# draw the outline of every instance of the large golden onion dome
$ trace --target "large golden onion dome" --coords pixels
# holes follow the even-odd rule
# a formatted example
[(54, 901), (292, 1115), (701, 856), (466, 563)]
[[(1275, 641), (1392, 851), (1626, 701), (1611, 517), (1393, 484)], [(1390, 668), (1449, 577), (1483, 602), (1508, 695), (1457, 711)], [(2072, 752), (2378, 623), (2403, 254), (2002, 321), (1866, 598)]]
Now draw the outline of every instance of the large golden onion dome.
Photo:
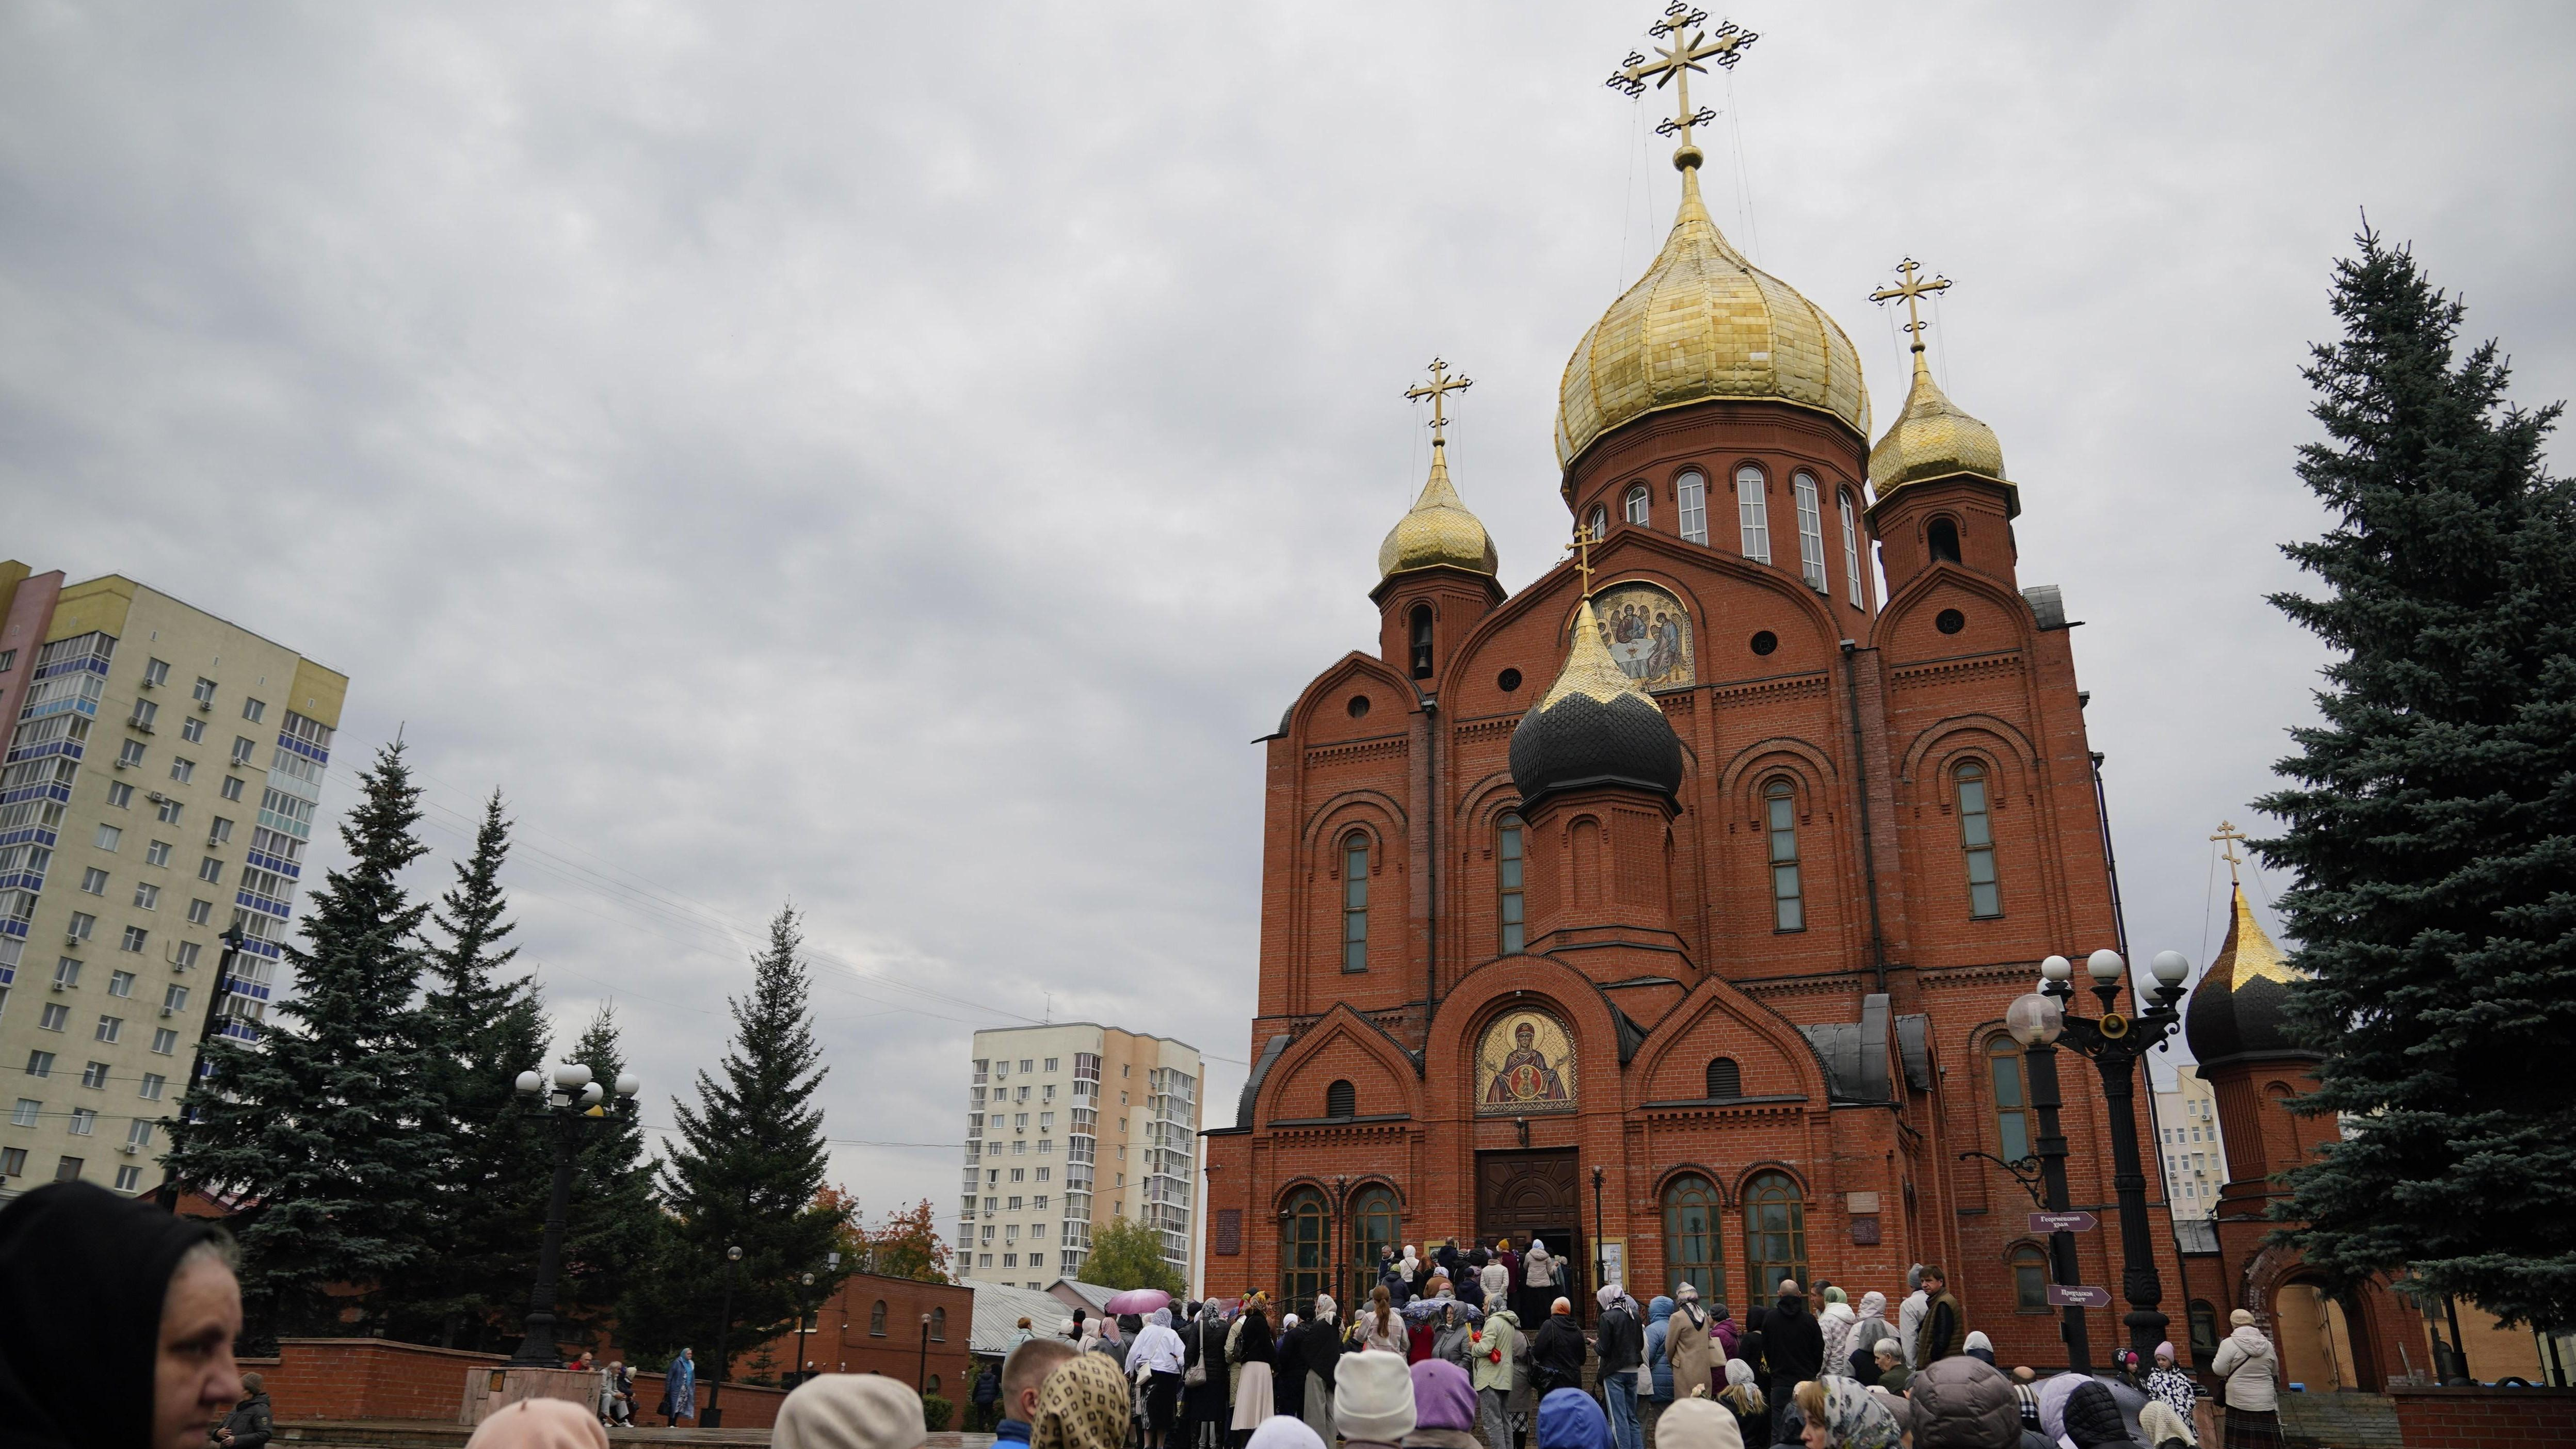
[(1865, 441), (1870, 431), (1870, 406), (1855, 347), (1836, 322), (1788, 285), (1755, 268), (1724, 238), (1705, 210), (1697, 180), (1698, 151), (1688, 148), (1675, 162), (1683, 171), (1682, 205), (1664, 247), (1642, 278), (1615, 302), (1578, 344), (1562, 375), (1555, 444), (1561, 465), (1568, 466), (1601, 435), (1651, 412), (1716, 399), (1772, 399), (1815, 409), (1844, 421)]
[(2013, 492), (2012, 512), (2018, 512), (2017, 492), (2006, 476), (1999, 441), (1992, 428), (1964, 412), (1944, 394), (1930, 374), (1921, 345), (1914, 347), (1912, 385), (1900, 417), (1871, 450), (1868, 475), (1875, 495), (1881, 499), (1905, 485), (1960, 475), (1981, 477), (2004, 485)]
[(1490, 536), (1480, 520), (1465, 508), (1449, 477), (1443, 442), (1435, 438), (1429, 476), (1415, 504), (1387, 534), (1377, 555), (1382, 579), (1402, 572), (1447, 565), (1492, 577), (1498, 570), (1498, 555)]

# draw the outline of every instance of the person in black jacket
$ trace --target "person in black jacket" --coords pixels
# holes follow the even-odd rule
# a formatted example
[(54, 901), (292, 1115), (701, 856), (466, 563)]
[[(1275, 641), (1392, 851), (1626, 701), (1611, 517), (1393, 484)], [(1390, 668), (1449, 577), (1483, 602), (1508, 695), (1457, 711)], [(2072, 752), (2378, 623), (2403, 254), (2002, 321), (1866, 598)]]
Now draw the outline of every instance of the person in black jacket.
[(1764, 1352), (1770, 1371), (1768, 1396), (1775, 1416), (1775, 1430), (1793, 1403), (1797, 1384), (1820, 1377), (1823, 1359), (1822, 1329), (1807, 1309), (1807, 1300), (1795, 1280), (1783, 1280), (1773, 1309), (1764, 1325)]
[(1551, 1314), (1531, 1340), (1532, 1401), (1542, 1400), (1556, 1388), (1579, 1387), (1582, 1369), (1591, 1349), (1573, 1317), (1569, 1300), (1561, 1297), (1554, 1299)]
[(1300, 1315), (1289, 1313), (1283, 1318), (1286, 1328), (1277, 1342), (1273, 1372), (1273, 1405), (1275, 1414), (1302, 1419), (1305, 1411), (1306, 1379), (1304, 1370), (1306, 1341), (1310, 1334), (1310, 1327)]
[(1596, 1294), (1602, 1310), (1597, 1323), (1598, 1382), (1611, 1427), (1613, 1449), (1645, 1449), (1638, 1414), (1635, 1370), (1643, 1364), (1644, 1334), (1630, 1300), (1617, 1283), (1603, 1286)]
[(262, 1376), (254, 1371), (242, 1374), (244, 1394), (213, 1434), (214, 1442), (224, 1449), (263, 1449), (273, 1437), (274, 1429), (270, 1397), (265, 1394)]

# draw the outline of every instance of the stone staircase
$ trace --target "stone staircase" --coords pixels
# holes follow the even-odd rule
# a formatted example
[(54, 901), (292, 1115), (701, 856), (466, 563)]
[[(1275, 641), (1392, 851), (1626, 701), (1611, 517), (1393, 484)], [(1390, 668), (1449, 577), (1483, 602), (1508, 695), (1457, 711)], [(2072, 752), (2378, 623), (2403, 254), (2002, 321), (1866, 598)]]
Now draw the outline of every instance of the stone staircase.
[(2404, 1449), (2393, 1400), (2381, 1395), (2352, 1392), (2311, 1393), (2286, 1391), (2279, 1396), (2279, 1416), (2286, 1444), (2293, 1449)]

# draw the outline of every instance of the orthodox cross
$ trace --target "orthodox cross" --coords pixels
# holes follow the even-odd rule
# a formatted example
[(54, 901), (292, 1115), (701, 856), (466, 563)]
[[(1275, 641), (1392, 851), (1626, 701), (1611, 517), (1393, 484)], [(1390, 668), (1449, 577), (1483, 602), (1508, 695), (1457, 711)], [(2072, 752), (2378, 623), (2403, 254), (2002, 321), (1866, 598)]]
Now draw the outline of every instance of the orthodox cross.
[(1404, 395), (1409, 399), (1431, 398), (1434, 416), (1429, 424), (1434, 431), (1434, 447), (1445, 446), (1445, 423), (1444, 398), (1447, 393), (1472, 387), (1472, 379), (1462, 375), (1454, 376), (1447, 374), (1445, 360), (1436, 357), (1430, 363), (1431, 381), (1409, 388)]
[(1591, 578), (1592, 570), (1588, 560), (1588, 548), (1600, 542), (1599, 538), (1588, 525), (1579, 524), (1574, 532), (1571, 546), (1576, 555), (1576, 562), (1581, 582), (1582, 597), (1588, 599), (1592, 591)]
[(1936, 295), (1952, 286), (1951, 280), (1937, 275), (1928, 280), (1918, 280), (1923, 269), (1909, 256), (1899, 263), (1900, 282), (1872, 293), (1870, 299), (1883, 306), (1889, 301), (1901, 297), (1906, 301), (1909, 319), (1904, 329), (1912, 338), (1911, 350), (1918, 355), (1925, 351), (1921, 333), (1925, 325), (1920, 321), (1918, 299), (1927, 295)]
[(1692, 138), (1693, 127), (1713, 122), (1717, 113), (1708, 108), (1691, 106), (1687, 74), (1695, 71), (1706, 74), (1709, 62), (1730, 70), (1759, 35), (1723, 20), (1714, 32), (1693, 30), (1708, 20), (1707, 12), (1693, 7), (1684, 0), (1672, 0), (1661, 19), (1649, 28), (1649, 36), (1670, 40), (1670, 46), (1657, 46), (1655, 60), (1632, 50), (1604, 84), (1632, 97), (1641, 96), (1650, 77), (1658, 90), (1669, 84), (1677, 85), (1675, 115), (1658, 123), (1657, 134), (1669, 136), (1679, 133), (1681, 154), (1687, 153), (1695, 165), (1698, 154)]
[(2209, 839), (2216, 842), (2222, 842), (2222, 856), (2230, 864), (2231, 884), (2238, 884), (2238, 868), (2241, 862), (2235, 851), (2235, 843), (2248, 838), (2229, 822), (2222, 821), (2221, 827)]

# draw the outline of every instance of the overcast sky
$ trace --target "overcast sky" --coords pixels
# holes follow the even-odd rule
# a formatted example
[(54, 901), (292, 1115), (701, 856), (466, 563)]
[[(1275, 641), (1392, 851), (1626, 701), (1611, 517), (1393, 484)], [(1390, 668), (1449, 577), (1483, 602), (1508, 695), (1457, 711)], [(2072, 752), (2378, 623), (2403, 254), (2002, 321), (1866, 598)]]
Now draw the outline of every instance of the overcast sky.
[[(1307, 679), (1347, 649), (1374, 647), (1374, 549), (1419, 484), (1425, 440), (1402, 390), (1437, 352), (1477, 380), (1455, 407), (1455, 473), (1517, 589), (1550, 564), (1567, 529), (1548, 433), (1565, 356), (1658, 245), (1678, 192), (1651, 109), (1600, 84), (1654, 16), (1654, 4), (1142, 6), (84, 5), (8, 0), (0, 38), (0, 551), (78, 578), (115, 570), (256, 629), (352, 676), (326, 810), (398, 725), (416, 747), (442, 856), (496, 783), (521, 823), (511, 882), (527, 951), (565, 1032), (613, 997), (658, 1124), (691, 1070), (713, 1064), (759, 923), (786, 899), (811, 913), (834, 1171), (874, 1212), (923, 1195), (953, 1224), (970, 1030), (1049, 1014), (1177, 1036), (1210, 1053), (1210, 1121), (1231, 1117), (1254, 987), (1262, 735)], [(1903, 400), (1903, 349), (1867, 296), (1908, 253), (1955, 278), (1932, 338), (1951, 396), (1998, 429), (2022, 494), (2021, 583), (2064, 585), (2140, 956), (2170, 946), (2205, 962), (2224, 920), (2207, 834), (2265, 789), (2322, 655), (2261, 600), (2297, 580), (2275, 549), (2323, 522), (2290, 470), (2307, 419), (2302, 348), (2328, 332), (2327, 275), (2366, 207), (2512, 351), (2524, 402), (2576, 393), (2573, 11), (2564, 6), (1883, 6), (1753, 3), (1729, 13), (1762, 36), (1732, 80), (1707, 82), (1710, 205), (1740, 247), (1837, 316), (1861, 348), (1882, 425)]]

